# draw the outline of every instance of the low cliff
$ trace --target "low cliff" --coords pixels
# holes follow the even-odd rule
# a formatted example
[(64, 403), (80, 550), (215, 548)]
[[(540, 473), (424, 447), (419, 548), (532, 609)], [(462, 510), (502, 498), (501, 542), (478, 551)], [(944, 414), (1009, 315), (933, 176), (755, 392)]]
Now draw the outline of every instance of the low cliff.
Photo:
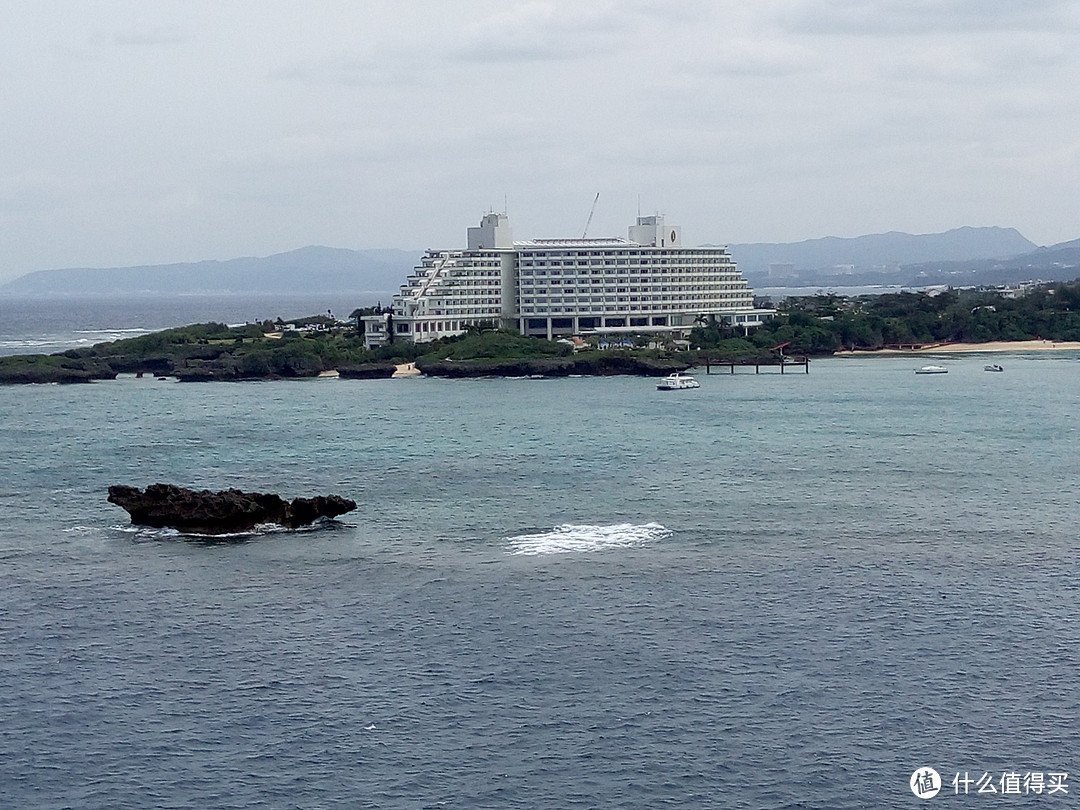
[(576, 356), (558, 357), (502, 358), (459, 360), (431, 360), (422, 358), (416, 361), (416, 368), (426, 375), (456, 378), (499, 376), (511, 377), (527, 376), (564, 377), (573, 375), (592, 376), (632, 375), (647, 376), (664, 376), (674, 371), (688, 369), (689, 363), (678, 360), (657, 359), (620, 353), (605, 353)]

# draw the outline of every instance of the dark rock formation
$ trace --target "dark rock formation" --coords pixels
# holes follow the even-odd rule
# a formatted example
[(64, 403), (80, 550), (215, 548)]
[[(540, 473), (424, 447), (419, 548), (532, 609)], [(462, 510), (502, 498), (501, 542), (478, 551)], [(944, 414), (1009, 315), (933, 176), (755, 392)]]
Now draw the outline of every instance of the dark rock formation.
[(86, 383), (98, 380), (114, 379), (117, 373), (107, 365), (101, 362), (73, 360), (59, 356), (29, 355), (17, 355), (0, 358), (0, 385), (9, 384)]
[(563, 377), (571, 375), (607, 376), (615, 375), (665, 376), (675, 371), (685, 371), (691, 364), (678, 360), (655, 359), (620, 353), (568, 357), (549, 357), (498, 359), (454, 360), (426, 360), (422, 358), (416, 361), (416, 367), (426, 375), (458, 378), (492, 376), (530, 376)]
[(336, 495), (294, 499), (290, 504), (275, 494), (247, 493), (234, 489), (216, 492), (206, 490), (198, 491), (159, 483), (148, 486), (144, 492), (134, 487), (119, 485), (109, 487), (108, 501), (120, 506), (130, 513), (132, 524), (161, 528), (168, 527), (184, 532), (212, 535), (247, 532), (262, 524), (274, 523), (289, 528), (308, 525), (320, 518), (332, 518), (357, 508), (355, 502)]
[(375, 379), (390, 378), (396, 370), (396, 365), (392, 363), (376, 363), (341, 364), (336, 367), (341, 379)]

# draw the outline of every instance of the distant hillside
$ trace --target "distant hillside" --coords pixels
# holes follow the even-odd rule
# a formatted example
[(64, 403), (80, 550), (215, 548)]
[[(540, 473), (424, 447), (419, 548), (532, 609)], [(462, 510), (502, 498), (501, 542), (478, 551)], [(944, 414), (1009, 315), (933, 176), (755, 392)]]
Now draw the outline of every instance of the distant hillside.
[(0, 286), (0, 293), (14, 295), (95, 295), (276, 293), (344, 293), (397, 291), (421, 255), (421, 251), (385, 250), (352, 250), (313, 246), (266, 257), (107, 269), (84, 268), (48, 270), (31, 273)]
[[(878, 284), (971, 286), (1028, 280), (1067, 281), (1080, 277), (1080, 239), (1048, 247), (1037, 247), (1012, 228), (964, 228), (938, 234), (914, 235), (895, 232), (850, 238), (829, 237), (794, 243), (731, 244), (730, 251), (752, 287), (787, 286), (837, 286)], [(98, 295), (338, 294), (376, 293), (385, 298), (397, 291), (423, 252), (390, 249), (362, 251), (313, 246), (266, 257), (107, 269), (78, 268), (38, 271), (0, 285), (0, 294), (33, 296)]]
[[(984, 260), (1015, 256), (1035, 250), (1037, 246), (1012, 228), (987, 227), (983, 228), (964, 227), (942, 233), (918, 235), (894, 232), (849, 238), (828, 237), (795, 243), (759, 243), (730, 245), (729, 250), (748, 279), (759, 284), (786, 276), (783, 280), (800, 279), (810, 280), (839, 274), (854, 275), (869, 274), (895, 276), (904, 266), (931, 262)], [(770, 265), (782, 265), (774, 268), (770, 277)]]
[(1056, 281), (1070, 281), (1080, 278), (1080, 239), (1078, 239), (1024, 253), (1005, 259), (930, 262), (906, 266), (902, 269), (914, 285), (948, 283), (954, 286), (977, 284), (994, 284), (1013, 283), (1029, 280)]

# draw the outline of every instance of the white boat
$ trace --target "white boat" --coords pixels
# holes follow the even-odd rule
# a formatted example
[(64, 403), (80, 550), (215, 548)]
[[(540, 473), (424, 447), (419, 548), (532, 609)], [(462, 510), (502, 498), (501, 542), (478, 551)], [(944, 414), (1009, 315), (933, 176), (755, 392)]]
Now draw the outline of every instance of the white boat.
[(673, 390), (682, 389), (699, 388), (700, 384), (693, 376), (680, 372), (674, 372), (658, 382), (657, 387), (658, 390)]
[(1003, 366), (996, 364), (984, 365), (984, 371), (991, 372), (1003, 372)]
[(915, 374), (938, 374), (947, 373), (948, 369), (944, 366), (928, 365), (915, 370)]

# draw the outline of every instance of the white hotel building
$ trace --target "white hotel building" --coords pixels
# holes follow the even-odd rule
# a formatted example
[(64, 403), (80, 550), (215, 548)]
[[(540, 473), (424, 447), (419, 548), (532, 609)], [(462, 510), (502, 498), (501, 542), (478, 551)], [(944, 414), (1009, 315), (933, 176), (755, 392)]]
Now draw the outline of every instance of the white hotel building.
[(468, 229), (467, 250), (428, 251), (392, 301), (392, 314), (364, 317), (366, 344), (372, 348), (393, 339), (423, 342), (462, 333), (467, 326), (488, 323), (529, 335), (551, 338), (571, 334), (685, 334), (704, 317), (744, 327), (759, 325), (775, 312), (753, 308), (753, 294), (726, 250), (720, 247), (683, 247), (680, 226), (666, 225), (662, 216), (641, 217), (629, 229), (629, 238), (540, 239), (514, 242), (506, 214), (486, 214), (478, 227)]

